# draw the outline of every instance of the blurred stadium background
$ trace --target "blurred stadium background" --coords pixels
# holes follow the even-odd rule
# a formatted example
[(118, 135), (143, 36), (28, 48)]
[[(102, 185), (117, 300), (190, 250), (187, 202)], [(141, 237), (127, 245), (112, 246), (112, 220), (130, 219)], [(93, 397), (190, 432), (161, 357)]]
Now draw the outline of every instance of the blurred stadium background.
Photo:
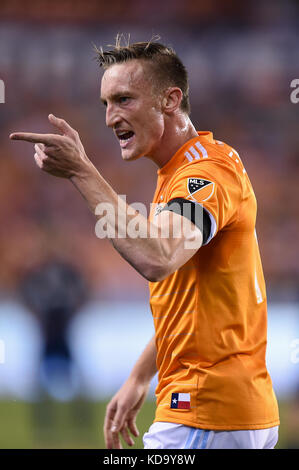
[[(269, 343), (267, 360), (281, 408), (280, 448), (299, 448), (299, 277), (298, 242), (299, 224), (298, 201), (299, 154), (298, 104), (290, 103), (291, 81), (299, 76), (298, 44), (299, 2), (290, 0), (228, 1), (166, 0), (162, 1), (128, 0), (124, 1), (82, 0), (2, 0), (0, 6), (0, 78), (5, 82), (5, 103), (0, 105), (0, 209), (1, 213), (0, 252), (0, 448), (104, 448), (102, 429), (106, 403), (125, 380), (136, 358), (153, 333), (146, 282), (115, 252), (108, 241), (97, 239), (94, 232), (95, 221), (81, 197), (68, 181), (53, 178), (37, 169), (33, 160), (33, 147), (29, 144), (10, 142), (7, 136), (13, 131), (49, 132), (47, 116), (50, 112), (66, 119), (78, 130), (90, 158), (119, 194), (126, 194), (128, 203), (139, 201), (150, 203), (155, 187), (156, 168), (147, 160), (126, 164), (122, 162), (117, 144), (104, 122), (104, 110), (99, 102), (100, 72), (94, 58), (93, 45), (112, 44), (117, 33), (130, 33), (132, 41), (146, 40), (159, 33), (162, 42), (174, 46), (190, 72), (192, 119), (198, 129), (213, 131), (217, 139), (226, 141), (239, 151), (254, 186), (258, 202), (257, 230), (267, 284), (269, 307)], [(154, 411), (154, 379), (148, 400), (139, 418), (141, 434), (152, 422)], [(143, 447), (140, 438), (135, 447)]]

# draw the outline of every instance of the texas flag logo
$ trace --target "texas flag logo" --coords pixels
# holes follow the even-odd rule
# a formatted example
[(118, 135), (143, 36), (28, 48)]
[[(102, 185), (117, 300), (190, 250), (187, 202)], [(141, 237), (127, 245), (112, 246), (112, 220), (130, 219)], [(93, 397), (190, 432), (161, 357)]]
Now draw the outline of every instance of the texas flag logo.
[(171, 403), (170, 407), (174, 409), (190, 409), (190, 393), (172, 393), (171, 399)]

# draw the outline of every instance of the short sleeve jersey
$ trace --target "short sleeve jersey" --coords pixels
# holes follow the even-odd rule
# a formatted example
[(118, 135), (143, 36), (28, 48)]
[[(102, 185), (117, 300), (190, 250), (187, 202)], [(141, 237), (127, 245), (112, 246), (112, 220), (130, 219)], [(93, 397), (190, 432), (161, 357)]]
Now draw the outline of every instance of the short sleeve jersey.
[(206, 242), (187, 263), (161, 282), (150, 282), (150, 304), (154, 322), (157, 351), (158, 383), (156, 390), (157, 405), (155, 421), (167, 421), (201, 428), (217, 430), (258, 429), (276, 426), (279, 422), (277, 402), (265, 361), (267, 338), (267, 306), (265, 285), (255, 228), (257, 206), (255, 196), (248, 176), (238, 153), (230, 145), (214, 140), (212, 132), (199, 132), (198, 136), (188, 141), (158, 172), (158, 181), (150, 217), (152, 221), (162, 206), (174, 199), (181, 198), (202, 205), (209, 215), (211, 222), (211, 232)]

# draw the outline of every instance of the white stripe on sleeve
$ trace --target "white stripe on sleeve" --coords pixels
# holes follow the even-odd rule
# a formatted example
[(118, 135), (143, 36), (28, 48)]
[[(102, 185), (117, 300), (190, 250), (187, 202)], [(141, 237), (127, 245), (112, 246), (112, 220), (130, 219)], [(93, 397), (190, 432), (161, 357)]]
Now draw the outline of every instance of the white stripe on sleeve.
[(199, 149), (203, 156), (203, 158), (208, 158), (208, 154), (206, 149), (203, 147), (201, 143), (197, 141), (195, 144), (195, 146)]

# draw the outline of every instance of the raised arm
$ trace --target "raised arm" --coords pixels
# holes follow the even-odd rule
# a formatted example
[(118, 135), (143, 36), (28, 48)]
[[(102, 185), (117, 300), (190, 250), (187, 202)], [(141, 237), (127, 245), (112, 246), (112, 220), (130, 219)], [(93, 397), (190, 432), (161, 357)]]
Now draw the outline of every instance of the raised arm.
[[(108, 212), (105, 219), (109, 228), (115, 235), (109, 238), (117, 251), (143, 276), (150, 281), (160, 281), (175, 271), (190, 259), (202, 244), (202, 231), (186, 218), (173, 212), (163, 211), (155, 218), (156, 236), (151, 236), (155, 231), (153, 227), (153, 222), (149, 222), (147, 218), (140, 214), (119, 197), (97, 170), (86, 155), (78, 134), (70, 125), (63, 120), (50, 115), (48, 120), (59, 129), (62, 135), (50, 134), (14, 133), (9, 137), (14, 140), (23, 140), (35, 143), (35, 159), (38, 166), (43, 170), (53, 175), (70, 179), (83, 196), (92, 212), (96, 214), (96, 209), (99, 203), (109, 203), (113, 209), (113, 213)], [(139, 228), (144, 237), (133, 238), (128, 235), (128, 228), (133, 219), (135, 224), (139, 223)], [(163, 232), (166, 228), (170, 235), (163, 238)], [(126, 234), (121, 238), (119, 234)]]

